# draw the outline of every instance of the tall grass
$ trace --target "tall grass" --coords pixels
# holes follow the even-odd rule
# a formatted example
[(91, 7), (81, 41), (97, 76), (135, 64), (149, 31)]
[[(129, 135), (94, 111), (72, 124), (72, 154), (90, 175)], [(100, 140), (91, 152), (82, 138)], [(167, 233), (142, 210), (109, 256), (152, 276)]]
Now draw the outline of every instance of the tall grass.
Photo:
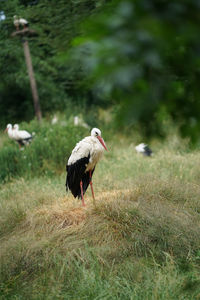
[[(95, 171), (93, 181), (97, 201), (93, 202), (89, 189), (86, 194), (86, 209), (82, 209), (80, 201), (65, 193), (65, 172), (55, 172), (53, 176), (46, 175), (22, 178), (13, 180), (2, 185), (0, 207), (1, 268), (0, 272), (1, 292), (0, 299), (130, 299), (134, 300), (155, 299), (198, 299), (200, 295), (200, 280), (199, 276), (200, 266), (200, 237), (199, 216), (200, 206), (199, 197), (200, 193), (199, 176), (199, 152), (183, 152), (178, 144), (169, 145), (154, 144), (155, 155), (151, 158), (146, 158), (135, 153), (133, 145), (122, 136), (120, 141), (106, 141), (109, 149), (104, 158), (98, 165)], [(31, 151), (33, 144), (29, 147), (23, 151)]]

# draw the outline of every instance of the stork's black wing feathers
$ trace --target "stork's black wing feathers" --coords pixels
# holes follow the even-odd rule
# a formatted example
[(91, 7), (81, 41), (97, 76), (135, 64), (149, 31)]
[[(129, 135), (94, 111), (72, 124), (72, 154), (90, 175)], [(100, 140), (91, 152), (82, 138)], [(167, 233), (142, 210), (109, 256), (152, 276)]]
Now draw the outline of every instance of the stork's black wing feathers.
[(24, 146), (28, 144), (26, 143), (30, 143), (32, 140), (33, 136), (30, 136), (30, 137), (22, 139), (17, 140), (17, 141), (20, 146)]
[(153, 155), (152, 154), (152, 150), (146, 145), (144, 148), (144, 155), (149, 156)]
[[(66, 166), (67, 175), (66, 180), (66, 190), (70, 189), (75, 198), (78, 196), (78, 198), (81, 198), (81, 192), (80, 185), (80, 181), (82, 181), (83, 185), (83, 193), (85, 193), (87, 189), (90, 182), (90, 180), (89, 171), (85, 172), (88, 162), (89, 164), (90, 155), (89, 153), (88, 157), (85, 157), (78, 160), (73, 164), (69, 165)], [(94, 168), (91, 173), (91, 175), (93, 174), (94, 170)]]

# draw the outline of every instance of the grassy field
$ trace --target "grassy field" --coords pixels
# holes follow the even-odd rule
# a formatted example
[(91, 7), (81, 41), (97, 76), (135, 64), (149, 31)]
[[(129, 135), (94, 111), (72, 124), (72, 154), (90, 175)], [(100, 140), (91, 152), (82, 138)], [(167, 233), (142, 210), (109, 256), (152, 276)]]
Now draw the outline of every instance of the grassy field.
[(189, 152), (185, 146), (175, 137), (164, 144), (154, 142), (153, 146), (155, 153), (152, 158), (146, 158), (136, 153), (130, 139), (116, 137), (110, 142), (106, 140), (109, 151), (98, 165), (94, 173), (93, 182), (96, 198), (94, 204), (89, 188), (86, 194), (86, 208), (81, 208), (81, 202), (65, 192), (65, 164), (67, 160), (63, 161), (63, 171), (51, 174), (15, 178), (1, 185), (0, 196), (0, 240), (1, 246), (0, 299), (53, 299), (81, 299), (130, 299), (134, 300), (155, 299), (200, 299), (200, 199), (200, 173), (199, 169), (200, 151)]

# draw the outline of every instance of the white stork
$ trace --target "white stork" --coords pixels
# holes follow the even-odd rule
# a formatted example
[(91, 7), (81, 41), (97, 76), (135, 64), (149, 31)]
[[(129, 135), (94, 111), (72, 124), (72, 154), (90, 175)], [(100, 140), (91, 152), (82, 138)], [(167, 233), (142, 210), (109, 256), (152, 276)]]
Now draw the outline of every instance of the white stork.
[(33, 137), (30, 133), (25, 130), (19, 130), (19, 126), (20, 125), (16, 124), (15, 123), (13, 131), (13, 135), (14, 139), (18, 142), (19, 146), (23, 146), (27, 145), (31, 142)]
[(24, 29), (25, 28), (28, 26), (28, 21), (26, 19), (22, 18), (20, 18), (15, 15), (13, 18), (14, 18), (14, 21), (13, 22), (15, 26), (17, 31), (19, 30), (19, 26), (22, 25)]
[(142, 143), (138, 145), (135, 147), (135, 148), (138, 153), (141, 153), (145, 156), (151, 156), (153, 152), (152, 151), (147, 144)]
[(75, 198), (77, 197), (82, 199), (82, 205), (85, 206), (84, 197), (83, 197), (90, 183), (93, 198), (94, 200), (94, 193), (92, 185), (92, 176), (96, 165), (102, 156), (104, 149), (108, 151), (104, 141), (101, 135), (101, 131), (97, 128), (93, 128), (91, 131), (91, 136), (85, 137), (84, 139), (77, 143), (70, 156), (66, 168), (67, 173), (66, 182), (66, 190), (70, 189), (72, 193)]
[(74, 119), (74, 125), (77, 126), (81, 126), (87, 128), (89, 128), (89, 125), (83, 121), (83, 119), (78, 116), (75, 116)]
[(9, 138), (14, 139), (12, 125), (11, 124), (7, 124), (7, 126), (5, 130), (5, 132), (9, 133), (8, 134)]

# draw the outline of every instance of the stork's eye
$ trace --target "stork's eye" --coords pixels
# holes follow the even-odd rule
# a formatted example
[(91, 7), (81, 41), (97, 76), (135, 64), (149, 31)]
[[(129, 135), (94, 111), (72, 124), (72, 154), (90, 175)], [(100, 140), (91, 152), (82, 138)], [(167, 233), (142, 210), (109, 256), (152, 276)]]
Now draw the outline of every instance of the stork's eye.
[(99, 133), (95, 132), (95, 135), (98, 136), (98, 134)]

